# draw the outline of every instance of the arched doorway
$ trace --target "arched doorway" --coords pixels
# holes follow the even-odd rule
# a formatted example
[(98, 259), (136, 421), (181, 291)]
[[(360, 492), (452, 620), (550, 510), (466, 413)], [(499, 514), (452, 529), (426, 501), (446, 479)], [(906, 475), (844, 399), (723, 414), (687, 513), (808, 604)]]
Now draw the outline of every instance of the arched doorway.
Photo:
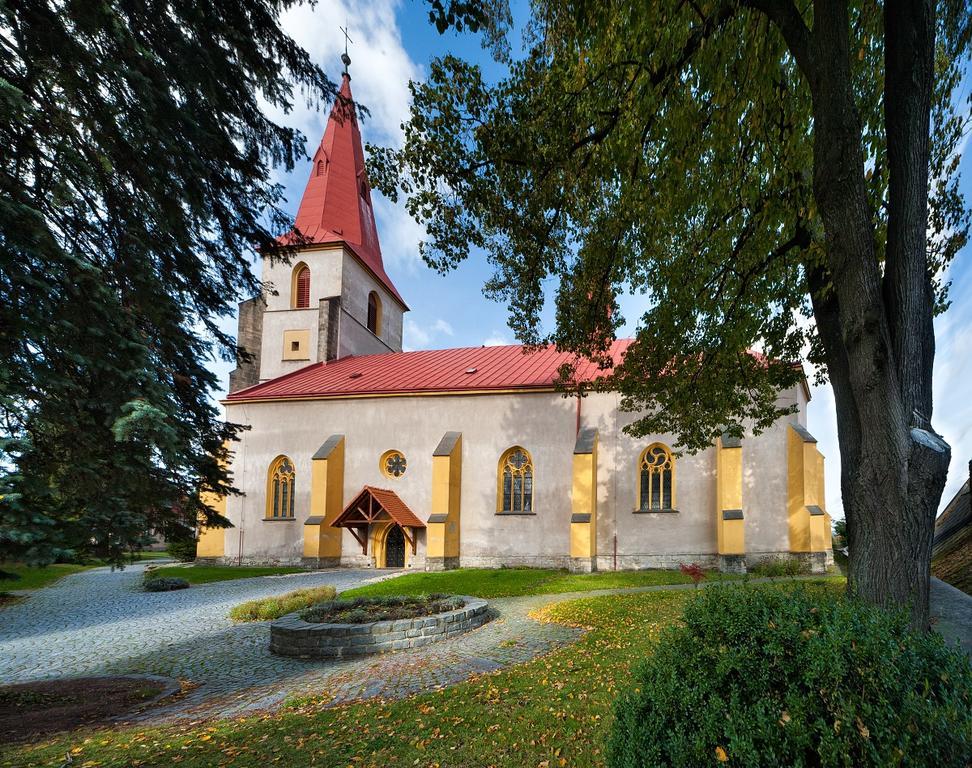
[(386, 536), (385, 549), (385, 558), (384, 563), (386, 568), (403, 568), (405, 563), (405, 540), (402, 528), (398, 525), (393, 525)]

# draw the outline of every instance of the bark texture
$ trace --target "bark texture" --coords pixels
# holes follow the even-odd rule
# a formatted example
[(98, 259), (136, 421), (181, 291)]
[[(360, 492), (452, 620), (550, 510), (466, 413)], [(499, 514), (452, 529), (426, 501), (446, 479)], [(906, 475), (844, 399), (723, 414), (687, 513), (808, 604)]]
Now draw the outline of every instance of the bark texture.
[(844, 0), (818, 0), (814, 4), (814, 29), (808, 30), (788, 0), (761, 0), (755, 4), (778, 25), (811, 87), (814, 117), (814, 192), (825, 228), (826, 262), (808, 266), (808, 286), (835, 396), (842, 467), (841, 484), (850, 553), (849, 591), (879, 605), (909, 607), (915, 627), (927, 628), (931, 549), (935, 515), (945, 482), (950, 456), (949, 446), (932, 430), (933, 307), (934, 297), (927, 256), (927, 229), (930, 107), (934, 76), (935, 10), (931, 0), (890, 0), (885, 3), (886, 70), (884, 104), (890, 176), (887, 249), (883, 273), (877, 255), (873, 214), (866, 189), (861, 120), (854, 99), (850, 64), (848, 7)]

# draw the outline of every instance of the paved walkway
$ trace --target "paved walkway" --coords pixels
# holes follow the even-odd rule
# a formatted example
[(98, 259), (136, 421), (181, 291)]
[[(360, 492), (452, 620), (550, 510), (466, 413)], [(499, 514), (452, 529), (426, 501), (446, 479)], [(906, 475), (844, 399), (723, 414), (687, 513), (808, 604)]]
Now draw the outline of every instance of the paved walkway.
[(947, 583), (933, 577), (931, 581), (930, 596), (930, 614), (936, 620), (935, 627), (945, 638), (950, 645), (959, 644), (972, 657), (972, 597)]
[[(692, 585), (665, 586), (495, 599), (489, 601), (496, 618), (484, 626), (453, 640), (394, 654), (331, 662), (277, 657), (269, 653), (267, 622), (233, 625), (226, 616), (230, 608), (240, 602), (301, 587), (331, 583), (341, 591), (393, 573), (345, 569), (214, 583), (170, 593), (145, 593), (139, 589), (143, 565), (118, 572), (100, 569), (75, 574), (0, 613), (0, 681), (12, 682), (80, 675), (148, 673), (172, 677), (192, 683), (189, 691), (171, 703), (153, 708), (144, 716), (154, 721), (236, 716), (259, 710), (272, 710), (292, 696), (326, 696), (331, 704), (375, 697), (394, 698), (460, 682), (475, 674), (526, 661), (578, 638), (580, 629), (533, 621), (528, 614), (543, 605), (569, 599), (621, 593), (687, 588)], [(941, 599), (941, 588), (933, 587), (933, 612), (949, 624), (950, 639), (972, 636), (972, 617), (962, 617), (953, 604)], [(954, 600), (962, 611), (966, 601)]]
[(232, 607), (242, 602), (303, 587), (331, 584), (341, 591), (378, 579), (394, 577), (398, 573), (345, 569), (209, 583), (169, 593), (146, 593), (140, 589), (144, 563), (121, 570), (95, 569), (66, 577), (51, 587), (34, 592), (25, 602), (4, 608), (0, 617), (0, 680), (6, 683), (74, 676), (136, 673), (162, 675), (190, 682), (189, 691), (171, 704), (153, 708), (147, 716), (154, 720), (233, 716), (276, 707), (292, 696), (326, 694), (333, 704), (377, 696), (392, 698), (455, 683), (477, 674), (528, 660), (576, 638), (580, 630), (532, 621), (527, 614), (536, 607), (574, 595), (542, 596), (491, 601), (496, 618), (484, 627), (451, 641), (392, 655), (328, 662), (277, 657), (269, 652), (267, 622), (234, 625), (226, 616)]

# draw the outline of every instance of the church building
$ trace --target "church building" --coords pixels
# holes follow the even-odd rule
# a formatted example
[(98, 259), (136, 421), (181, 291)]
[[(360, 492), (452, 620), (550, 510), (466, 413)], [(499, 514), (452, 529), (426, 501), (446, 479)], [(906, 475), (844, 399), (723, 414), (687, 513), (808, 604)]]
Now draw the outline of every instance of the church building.
[[(830, 520), (824, 509), (824, 460), (805, 424), (809, 391), (805, 382), (778, 395), (796, 411), (756, 437), (722, 439), (696, 455), (675, 455), (673, 435), (660, 434), (637, 440), (622, 431), (638, 415), (620, 411), (618, 393), (600, 392), (567, 397), (554, 386), (560, 364), (574, 358), (551, 347), (528, 354), (519, 345), (402, 352), (403, 315), (409, 309), (384, 267), (347, 71), (313, 162), (295, 222), (301, 237), (298, 256), (288, 264), (263, 259), (262, 280), (268, 291), (240, 305), (238, 342), (251, 356), (232, 373), (226, 407), (228, 421), (247, 425), (231, 455), (232, 482), (245, 493), (215, 502), (234, 527), (201, 530), (198, 558), (231, 563), (426, 569), (515, 566), (564, 567), (579, 571), (676, 567), (682, 562), (739, 571), (763, 558), (794, 557), (821, 571), (831, 559)], [(603, 373), (581, 361), (575, 378), (589, 382)], [(619, 362), (630, 342), (617, 340), (611, 354)]]

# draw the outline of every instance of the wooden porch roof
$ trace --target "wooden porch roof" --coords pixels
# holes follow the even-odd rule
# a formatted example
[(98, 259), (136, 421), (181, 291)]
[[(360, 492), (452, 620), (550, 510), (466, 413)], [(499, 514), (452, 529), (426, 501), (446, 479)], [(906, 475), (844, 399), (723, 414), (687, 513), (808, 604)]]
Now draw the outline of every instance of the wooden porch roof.
[(415, 515), (394, 491), (366, 485), (337, 518), (331, 523), (331, 527), (340, 527), (355, 528), (385, 519), (383, 514), (403, 527), (418, 528), (426, 528), (425, 523)]

